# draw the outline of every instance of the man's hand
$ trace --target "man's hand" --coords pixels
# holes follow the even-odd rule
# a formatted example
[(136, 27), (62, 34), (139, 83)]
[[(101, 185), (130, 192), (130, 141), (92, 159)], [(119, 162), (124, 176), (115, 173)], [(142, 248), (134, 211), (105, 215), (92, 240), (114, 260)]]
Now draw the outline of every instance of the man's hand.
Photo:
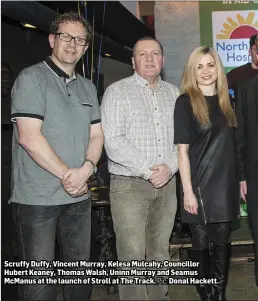
[(88, 185), (86, 184), (76, 193), (71, 192), (73, 193), (68, 193), (73, 197), (78, 197), (83, 195), (87, 193), (88, 191)]
[(71, 195), (74, 197), (78, 197), (83, 195), (87, 193), (88, 191), (88, 186), (86, 183), (76, 195)]
[(152, 167), (151, 169), (153, 172), (153, 173), (149, 180), (155, 189), (156, 188), (160, 188), (162, 187), (171, 179), (172, 175), (171, 169), (165, 164), (160, 164)]
[[(88, 179), (92, 173), (92, 168), (91, 164), (84, 164), (83, 167), (79, 168), (68, 169), (68, 171), (64, 174), (62, 179), (61, 182), (64, 188), (70, 195), (75, 196), (80, 196), (77, 194), (81, 194), (84, 190), (85, 191), (87, 184), (86, 184)], [(87, 189), (88, 191), (88, 186)]]
[(240, 192), (242, 199), (246, 202), (247, 187), (247, 185), (246, 181), (241, 181), (240, 184)]

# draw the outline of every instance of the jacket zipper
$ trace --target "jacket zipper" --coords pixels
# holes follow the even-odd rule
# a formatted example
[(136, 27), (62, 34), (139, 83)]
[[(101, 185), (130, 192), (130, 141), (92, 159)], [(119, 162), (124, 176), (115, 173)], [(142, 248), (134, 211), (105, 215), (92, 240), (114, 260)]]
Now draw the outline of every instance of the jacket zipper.
[(200, 201), (203, 213), (205, 225), (207, 224), (207, 221), (205, 212), (202, 198), (199, 186), (198, 188), (200, 199)]

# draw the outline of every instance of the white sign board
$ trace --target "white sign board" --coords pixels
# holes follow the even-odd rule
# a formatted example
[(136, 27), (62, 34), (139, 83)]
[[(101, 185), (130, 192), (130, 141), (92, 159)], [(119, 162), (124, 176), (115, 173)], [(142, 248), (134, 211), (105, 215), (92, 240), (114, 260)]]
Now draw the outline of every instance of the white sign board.
[(248, 53), (249, 47), (249, 40), (250, 36), (258, 33), (258, 10), (254, 10), (250, 11), (216, 11), (212, 12), (212, 19), (213, 41), (213, 46), (219, 54), (225, 68), (226, 67), (237, 67), (247, 63), (247, 62), (251, 62), (251, 58)]

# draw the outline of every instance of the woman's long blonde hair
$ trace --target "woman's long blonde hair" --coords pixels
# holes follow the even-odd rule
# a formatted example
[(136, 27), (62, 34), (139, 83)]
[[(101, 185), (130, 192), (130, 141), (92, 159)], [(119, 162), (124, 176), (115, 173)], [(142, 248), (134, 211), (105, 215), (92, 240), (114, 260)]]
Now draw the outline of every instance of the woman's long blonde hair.
[(208, 53), (213, 56), (218, 72), (218, 76), (216, 85), (220, 108), (225, 116), (230, 127), (236, 127), (236, 119), (234, 111), (230, 102), (227, 81), (224, 71), (222, 63), (216, 51), (211, 47), (207, 46), (203, 46), (195, 49), (190, 55), (184, 69), (182, 79), (180, 90), (181, 94), (185, 93), (189, 95), (194, 115), (199, 122), (203, 125), (210, 125), (209, 107), (206, 99), (199, 88), (197, 84), (197, 70), (198, 64), (203, 55), (208, 54)]

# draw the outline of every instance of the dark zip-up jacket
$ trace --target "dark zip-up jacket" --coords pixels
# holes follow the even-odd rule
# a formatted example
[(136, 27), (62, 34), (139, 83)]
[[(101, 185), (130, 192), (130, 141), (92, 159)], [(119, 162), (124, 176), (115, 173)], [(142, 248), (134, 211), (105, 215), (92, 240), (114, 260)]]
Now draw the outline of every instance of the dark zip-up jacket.
[(238, 163), (240, 174), (240, 180), (250, 180), (251, 177), (258, 177), (258, 74), (255, 77), (246, 81), (238, 86), (238, 90), (236, 102), (236, 113), (238, 125), (236, 131), (237, 151)]

